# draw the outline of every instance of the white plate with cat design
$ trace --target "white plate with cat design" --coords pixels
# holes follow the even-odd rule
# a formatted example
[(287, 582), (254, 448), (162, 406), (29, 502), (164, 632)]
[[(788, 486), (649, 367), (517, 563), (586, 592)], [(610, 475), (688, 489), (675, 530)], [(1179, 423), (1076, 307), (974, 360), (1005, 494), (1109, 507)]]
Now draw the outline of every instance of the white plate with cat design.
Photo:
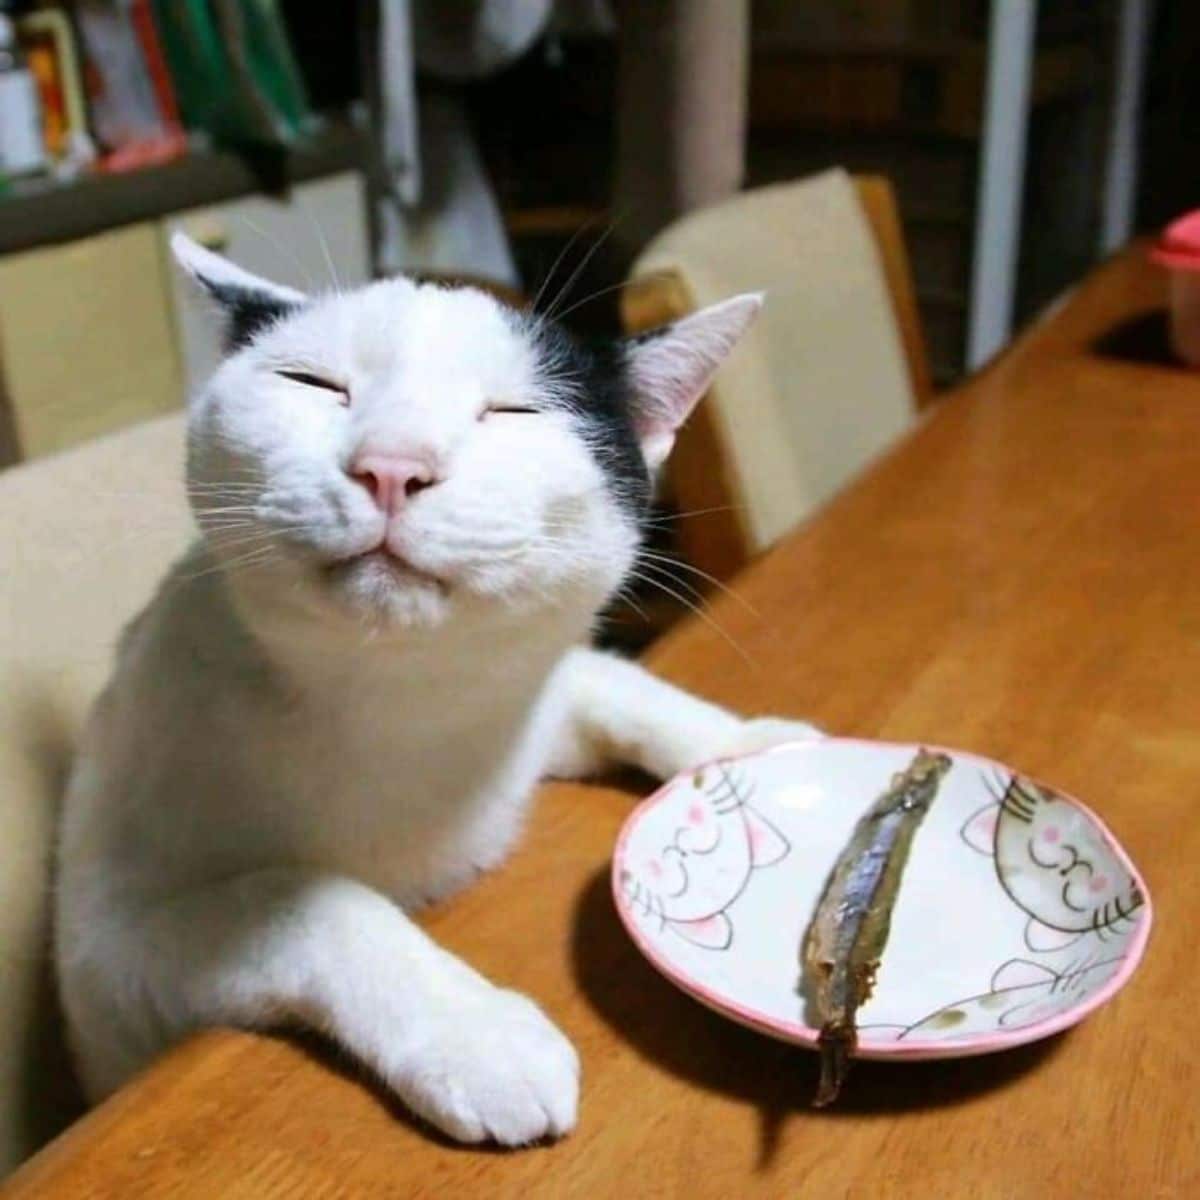
[[(1146, 884), (1104, 823), (1081, 803), (994, 761), (948, 750), (953, 763), (917, 833), (904, 871), (873, 993), (858, 1015), (858, 1057), (923, 1059), (975, 1055), (1034, 1041), (1070, 1027), (1114, 995), (1130, 978), (1144, 952), (1153, 916)], [(798, 950), (828, 875), (862, 813), (912, 761), (920, 746), (832, 738), (792, 744), (759, 754), (714, 763), (672, 781), (636, 809), (622, 830), (613, 860), (612, 885), (620, 916), (639, 948), (659, 971), (696, 999), (739, 1022), (784, 1040), (815, 1047), (818, 1031), (806, 1022)]]

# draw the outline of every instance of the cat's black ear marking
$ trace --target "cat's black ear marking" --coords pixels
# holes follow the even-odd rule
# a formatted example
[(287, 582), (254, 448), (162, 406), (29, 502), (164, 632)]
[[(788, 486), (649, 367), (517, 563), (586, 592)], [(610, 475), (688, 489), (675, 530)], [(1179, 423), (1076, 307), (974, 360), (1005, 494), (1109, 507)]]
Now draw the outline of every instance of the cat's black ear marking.
[(200, 277), (200, 282), (208, 294), (220, 305), (226, 320), (224, 339), (225, 350), (229, 352), (247, 345), (264, 329), (299, 310), (301, 302), (283, 299), (274, 294), (211, 281)]
[(651, 484), (646, 463), (639, 448), (632, 417), (633, 404), (623, 344), (611, 341), (584, 342), (572, 336), (560, 323), (539, 318), (526, 326), (538, 354), (549, 400), (558, 402), (571, 413), (591, 453), (602, 470), (613, 495), (637, 522), (643, 520), (651, 499)]
[(542, 318), (526, 321), (527, 332), (537, 350), (546, 387), (552, 401), (556, 395), (577, 420), (589, 448), (607, 477), (614, 495), (638, 521), (645, 517), (652, 495), (651, 474), (663, 463), (677, 430), (719, 366), (761, 307), (761, 295), (745, 295), (703, 310), (673, 324), (619, 341), (581, 342), (556, 321)]
[(225, 318), (225, 348), (227, 352), (245, 346), (268, 327), (296, 311), (305, 303), (305, 296), (296, 290), (259, 278), (203, 247), (181, 233), (174, 233), (170, 243), (173, 254), (182, 268), (219, 306)]

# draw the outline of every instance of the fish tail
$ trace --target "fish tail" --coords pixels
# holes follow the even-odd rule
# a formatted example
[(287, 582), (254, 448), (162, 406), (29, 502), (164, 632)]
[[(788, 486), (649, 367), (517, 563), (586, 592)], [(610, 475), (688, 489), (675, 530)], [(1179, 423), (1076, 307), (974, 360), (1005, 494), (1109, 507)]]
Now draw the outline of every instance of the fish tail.
[(825, 1107), (837, 1099), (849, 1070), (851, 1056), (856, 1042), (855, 1029), (840, 1022), (829, 1022), (822, 1029), (818, 1043), (820, 1059), (820, 1076), (817, 1092), (813, 1101), (813, 1107)]

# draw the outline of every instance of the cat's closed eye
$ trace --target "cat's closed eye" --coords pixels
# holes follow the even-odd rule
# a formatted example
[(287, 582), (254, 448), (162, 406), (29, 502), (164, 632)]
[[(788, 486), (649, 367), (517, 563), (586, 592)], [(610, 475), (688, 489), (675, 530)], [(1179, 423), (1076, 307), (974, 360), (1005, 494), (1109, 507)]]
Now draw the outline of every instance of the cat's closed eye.
[(513, 404), (490, 404), (479, 413), (479, 420), (482, 421), (493, 415), (535, 415), (542, 410), (530, 406), (525, 406)]
[(305, 371), (278, 369), (276, 374), (293, 382), (309, 387), (333, 392), (339, 396), (339, 402), (343, 405), (348, 405), (350, 400), (348, 388), (344, 385), (332, 380)]

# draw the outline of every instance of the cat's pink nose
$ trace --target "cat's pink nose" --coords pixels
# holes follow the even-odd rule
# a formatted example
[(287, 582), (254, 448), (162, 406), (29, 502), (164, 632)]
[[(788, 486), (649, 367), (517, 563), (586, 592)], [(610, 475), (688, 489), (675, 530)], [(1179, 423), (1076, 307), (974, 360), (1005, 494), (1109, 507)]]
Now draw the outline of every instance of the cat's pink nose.
[(349, 475), (365, 488), (382, 512), (390, 514), (398, 510), (406, 501), (419, 492), (434, 485), (437, 481), (433, 468), (427, 460), (418, 457), (390, 455), (376, 453), (357, 456), (349, 468)]

